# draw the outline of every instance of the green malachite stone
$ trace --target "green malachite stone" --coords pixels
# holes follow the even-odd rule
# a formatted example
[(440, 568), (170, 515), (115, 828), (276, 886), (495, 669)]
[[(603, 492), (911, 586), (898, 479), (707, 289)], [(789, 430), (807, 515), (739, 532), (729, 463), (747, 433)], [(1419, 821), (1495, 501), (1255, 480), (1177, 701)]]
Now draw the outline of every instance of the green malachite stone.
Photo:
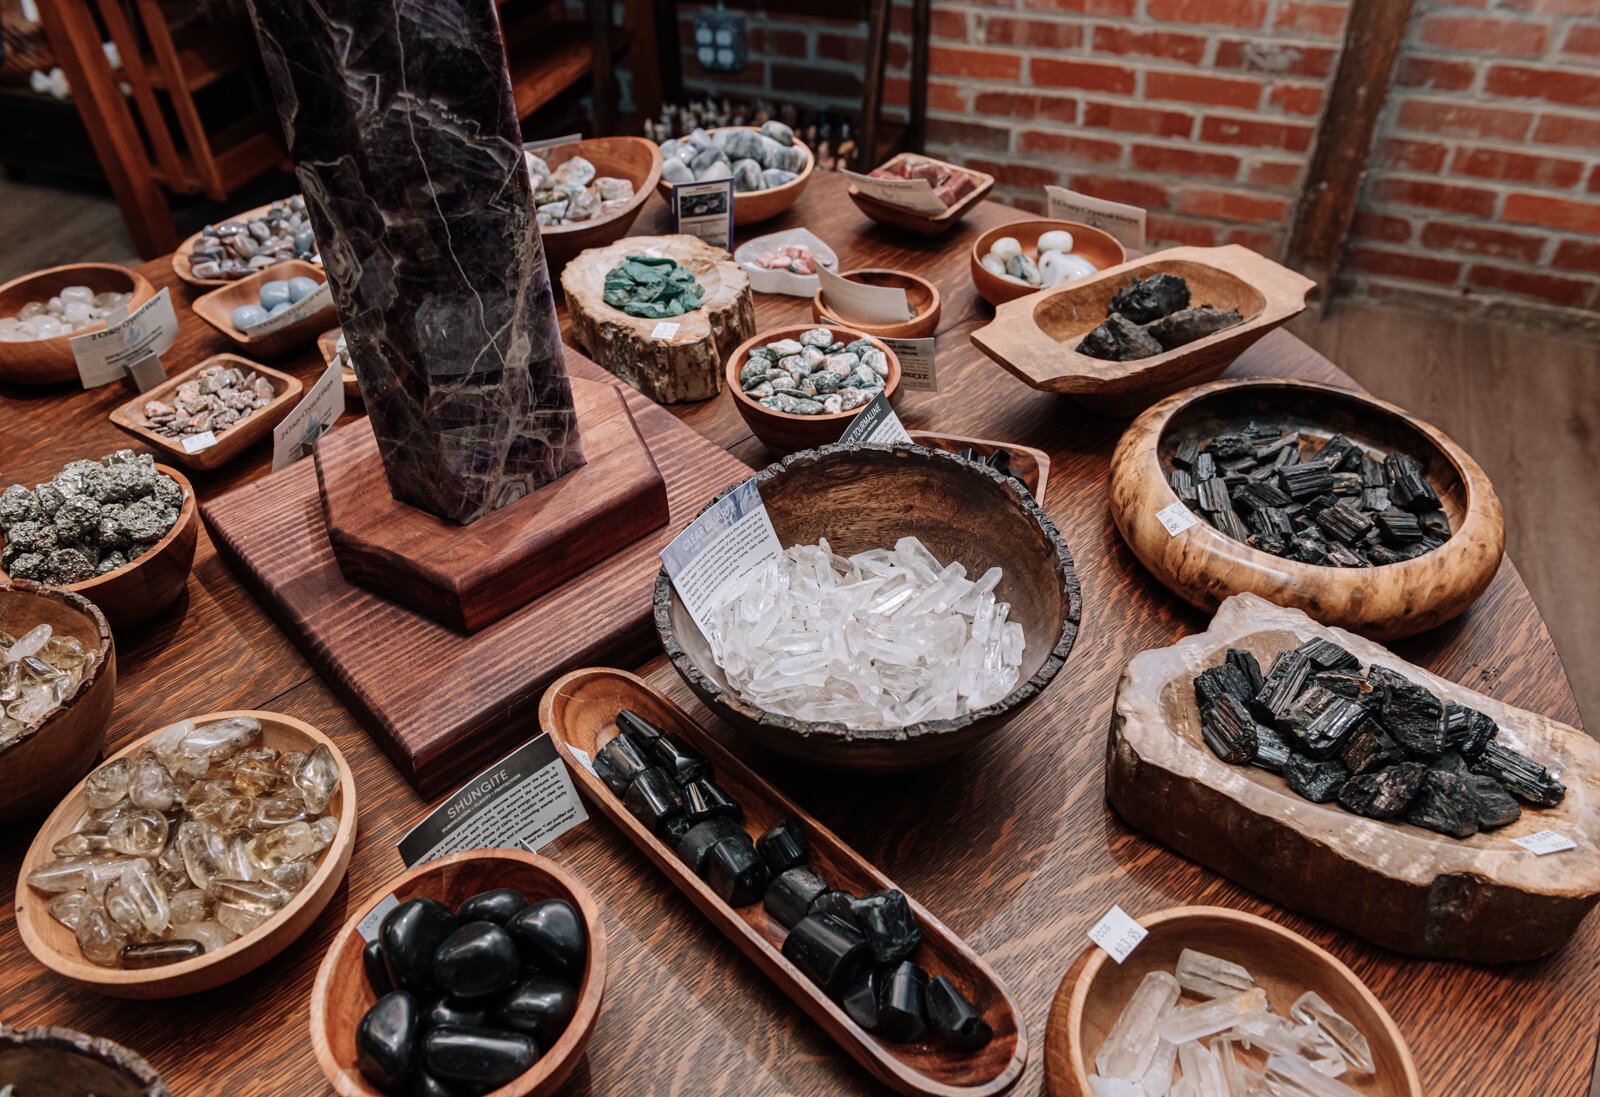
[(681, 315), (702, 307), (704, 292), (692, 272), (669, 258), (632, 255), (607, 274), (604, 280), (602, 299), (606, 304), (633, 316), (654, 319)]

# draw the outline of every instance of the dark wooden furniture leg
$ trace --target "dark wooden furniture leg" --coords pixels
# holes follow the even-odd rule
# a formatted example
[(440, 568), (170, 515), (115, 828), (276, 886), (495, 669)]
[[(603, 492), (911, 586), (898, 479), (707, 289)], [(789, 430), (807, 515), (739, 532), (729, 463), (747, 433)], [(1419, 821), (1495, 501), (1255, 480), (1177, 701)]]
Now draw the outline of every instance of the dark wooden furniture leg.
[(925, 150), (927, 116), (929, 49), (931, 15), (931, 0), (913, 0), (912, 15), (912, 41), (908, 123), (904, 146), (911, 151), (921, 152)]
[(878, 133), (881, 110), (889, 28), (890, 0), (872, 0), (869, 8), (867, 37), (868, 51), (865, 81), (857, 140), (858, 162), (854, 167), (862, 171), (870, 170), (878, 164)]
[(614, 134), (617, 117), (617, 95), (614, 77), (614, 60), (612, 50), (611, 19), (611, 6), (609, 0), (585, 0), (586, 17), (590, 28), (592, 63), (591, 75), (594, 135), (607, 136)]

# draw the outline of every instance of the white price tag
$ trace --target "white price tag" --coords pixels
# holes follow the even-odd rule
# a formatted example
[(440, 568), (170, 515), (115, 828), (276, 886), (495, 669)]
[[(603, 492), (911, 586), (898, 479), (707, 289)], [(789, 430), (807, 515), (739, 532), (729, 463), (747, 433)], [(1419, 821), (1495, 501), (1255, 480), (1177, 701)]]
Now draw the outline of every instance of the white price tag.
[(1116, 904), (1089, 932), (1088, 936), (1120, 965), (1149, 933), (1141, 926)]
[(207, 431), (182, 438), (182, 447), (186, 453), (193, 454), (212, 447), (218, 443), (213, 431)]
[(705, 634), (714, 635), (710, 625), (712, 611), (720, 604), (718, 596), (723, 587), (782, 555), (782, 548), (753, 478), (735, 487), (691, 522), (660, 554), (663, 564), (687, 610)]
[(1547, 829), (1536, 833), (1512, 840), (1515, 844), (1539, 856), (1562, 852), (1576, 848), (1576, 844), (1567, 837), (1551, 830)]
[(938, 392), (934, 338), (915, 339), (884, 339), (885, 343), (895, 352), (901, 367), (901, 388), (910, 391)]
[(367, 915), (359, 922), (357, 928), (364, 941), (370, 942), (377, 938), (384, 918), (400, 904), (395, 895), (389, 894)]
[(652, 331), (651, 338), (657, 340), (664, 340), (673, 338), (680, 329), (680, 323), (665, 321), (660, 321)]
[(1146, 211), (1139, 207), (1087, 196), (1058, 186), (1045, 186), (1047, 201), (1047, 216), (1053, 219), (1072, 220), (1102, 229), (1127, 247), (1143, 251), (1146, 234)]
[(346, 408), (341, 369), (337, 359), (328, 365), (309, 391), (296, 406), (273, 430), (273, 472), (285, 467), (310, 453), (318, 438), (335, 424)]
[(104, 329), (71, 338), (70, 343), (83, 387), (87, 389), (120, 380), (136, 365), (151, 357), (165, 353), (173, 344), (178, 334), (178, 323), (169, 290), (163, 289), (152, 299), (121, 319), (110, 321)]
[(879, 394), (860, 410), (840, 438), (840, 443), (912, 443), (911, 438), (883, 393)]
[(1156, 517), (1170, 535), (1174, 536), (1198, 524), (1198, 520), (1190, 508), (1180, 500), (1169, 505), (1156, 513)]

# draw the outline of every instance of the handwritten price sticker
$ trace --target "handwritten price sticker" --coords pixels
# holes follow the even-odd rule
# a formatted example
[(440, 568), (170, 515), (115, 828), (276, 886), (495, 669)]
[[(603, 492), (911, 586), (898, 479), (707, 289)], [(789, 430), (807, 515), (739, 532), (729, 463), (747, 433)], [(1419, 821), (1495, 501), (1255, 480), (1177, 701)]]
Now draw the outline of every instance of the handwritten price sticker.
[(209, 430), (198, 434), (187, 436), (182, 440), (182, 446), (186, 453), (191, 454), (210, 448), (218, 443), (213, 431)]
[(1199, 523), (1187, 505), (1180, 501), (1169, 505), (1156, 513), (1156, 517), (1171, 536), (1175, 536)]
[(1546, 829), (1536, 833), (1512, 840), (1514, 844), (1528, 850), (1538, 856), (1543, 856), (1576, 848), (1576, 844), (1567, 837), (1551, 830)]
[(1114, 905), (1099, 922), (1089, 932), (1088, 936), (1120, 965), (1149, 933), (1141, 926), (1118, 906)]

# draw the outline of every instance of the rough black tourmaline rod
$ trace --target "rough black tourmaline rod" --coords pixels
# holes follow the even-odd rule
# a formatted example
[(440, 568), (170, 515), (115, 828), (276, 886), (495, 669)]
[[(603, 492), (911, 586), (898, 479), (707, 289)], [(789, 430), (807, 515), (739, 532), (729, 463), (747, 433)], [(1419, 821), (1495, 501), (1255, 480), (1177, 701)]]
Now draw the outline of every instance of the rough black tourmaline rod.
[(467, 524), (584, 464), (563, 352), (493, 0), (253, 0), (250, 5), (281, 119), (392, 491), (397, 499), (448, 519)]

